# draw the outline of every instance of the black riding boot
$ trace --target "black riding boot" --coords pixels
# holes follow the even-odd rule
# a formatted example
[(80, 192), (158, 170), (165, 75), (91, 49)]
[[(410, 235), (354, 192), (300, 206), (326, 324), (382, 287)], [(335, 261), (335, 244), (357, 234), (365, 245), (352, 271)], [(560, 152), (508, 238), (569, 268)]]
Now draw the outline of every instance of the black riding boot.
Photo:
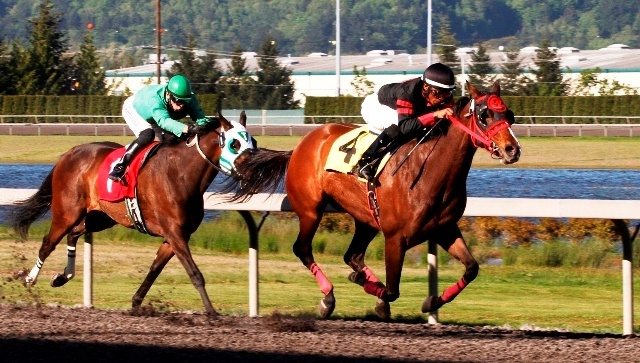
[(126, 170), (129, 165), (137, 153), (147, 145), (143, 145), (136, 139), (130, 144), (122, 157), (119, 162), (115, 165), (113, 167), (109, 174), (109, 179), (116, 181), (121, 181), (124, 176)]
[(369, 180), (373, 180), (378, 163), (381, 158), (380, 151), (388, 147), (391, 143), (400, 133), (400, 131), (397, 125), (391, 125), (391, 126), (383, 130), (378, 137), (368, 149), (363, 154), (356, 167), (357, 172), (359, 177)]

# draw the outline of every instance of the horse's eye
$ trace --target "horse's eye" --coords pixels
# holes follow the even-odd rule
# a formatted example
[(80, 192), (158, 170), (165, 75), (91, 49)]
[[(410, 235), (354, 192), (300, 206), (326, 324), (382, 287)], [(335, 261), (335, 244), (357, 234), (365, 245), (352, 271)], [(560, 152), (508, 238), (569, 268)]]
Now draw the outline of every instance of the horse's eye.
[(507, 110), (506, 114), (507, 120), (507, 122), (510, 124), (508, 125), (513, 125), (515, 122), (515, 117), (514, 113), (510, 110)]
[(240, 148), (241, 148), (241, 144), (239, 140), (235, 139), (233, 139), (229, 146), (230, 151), (236, 154), (238, 153)]
[(477, 110), (477, 117), (480, 122), (483, 126), (487, 126), (487, 107), (479, 107)]

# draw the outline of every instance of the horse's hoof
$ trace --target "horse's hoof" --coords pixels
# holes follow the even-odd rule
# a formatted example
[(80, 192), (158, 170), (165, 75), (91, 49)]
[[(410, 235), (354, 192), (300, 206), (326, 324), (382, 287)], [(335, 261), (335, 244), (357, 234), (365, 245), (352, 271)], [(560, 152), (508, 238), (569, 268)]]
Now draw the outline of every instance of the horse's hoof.
[(322, 319), (326, 319), (330, 317), (333, 312), (335, 308), (335, 298), (333, 294), (333, 291), (332, 291), (324, 297), (320, 302), (318, 306), (320, 316)]
[(66, 284), (69, 280), (65, 275), (61, 274), (57, 274), (53, 275), (50, 281), (50, 285), (53, 287), (60, 287)]
[(36, 279), (29, 276), (29, 274), (27, 270), (18, 270), (20, 271), (16, 271), (13, 275), (14, 279), (15, 279), (22, 283), (22, 285), (28, 288), (32, 287), (36, 283)]
[(389, 302), (387, 302), (381, 299), (378, 299), (376, 303), (375, 311), (377, 315), (381, 320), (386, 321), (390, 320), (391, 318), (390, 306)]
[(428, 296), (424, 301), (421, 309), (422, 313), (429, 313), (437, 311), (438, 309), (444, 305), (444, 304), (441, 298), (436, 296)]
[(355, 271), (350, 274), (348, 278), (349, 280), (350, 281), (359, 285), (363, 287), (366, 282), (366, 275), (361, 271), (355, 272)]

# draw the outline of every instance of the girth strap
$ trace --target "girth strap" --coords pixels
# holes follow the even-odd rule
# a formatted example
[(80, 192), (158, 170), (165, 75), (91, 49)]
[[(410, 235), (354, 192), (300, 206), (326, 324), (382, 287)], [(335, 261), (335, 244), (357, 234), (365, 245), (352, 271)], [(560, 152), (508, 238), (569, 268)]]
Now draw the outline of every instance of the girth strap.
[(138, 231), (146, 234), (150, 234), (144, 222), (144, 219), (140, 210), (137, 197), (137, 187), (135, 188), (136, 193), (135, 198), (125, 198), (125, 203), (127, 214), (133, 225)]

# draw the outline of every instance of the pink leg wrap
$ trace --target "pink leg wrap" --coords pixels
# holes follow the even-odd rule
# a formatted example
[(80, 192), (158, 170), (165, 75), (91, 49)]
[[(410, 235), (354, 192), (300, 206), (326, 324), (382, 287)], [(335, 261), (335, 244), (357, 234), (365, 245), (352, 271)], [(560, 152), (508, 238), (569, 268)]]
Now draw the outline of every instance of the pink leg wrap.
[(377, 283), (381, 281), (374, 275), (374, 273), (366, 266), (361, 270), (365, 273), (366, 279), (369, 282)]
[(326, 295), (332, 291), (333, 287), (333, 286), (329, 280), (327, 279), (325, 275), (316, 263), (314, 262), (309, 268), (312, 273), (319, 284), (321, 291)]
[(457, 283), (447, 288), (442, 295), (441, 299), (445, 303), (447, 303), (453, 300), (468, 284), (464, 279), (465, 278), (461, 278)]
[(386, 287), (379, 281), (375, 282), (367, 281), (364, 285), (364, 291), (369, 294), (373, 295), (379, 298), (381, 298), (385, 295)]

